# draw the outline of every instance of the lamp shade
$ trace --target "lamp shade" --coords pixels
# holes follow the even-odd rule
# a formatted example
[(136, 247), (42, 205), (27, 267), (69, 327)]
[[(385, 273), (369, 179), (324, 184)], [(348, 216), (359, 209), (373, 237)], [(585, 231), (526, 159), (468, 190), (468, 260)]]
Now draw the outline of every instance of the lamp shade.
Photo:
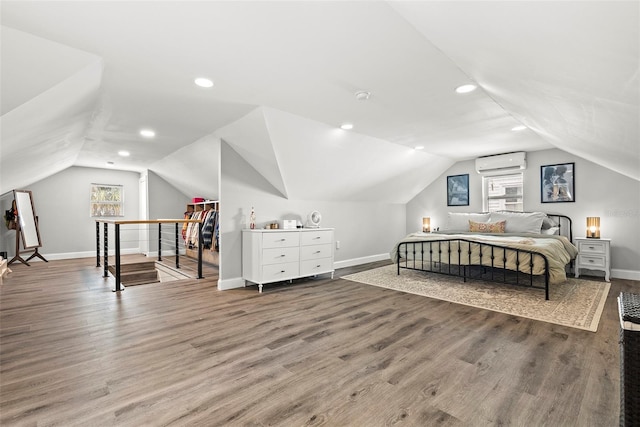
[(600, 217), (587, 217), (586, 221), (587, 223), (587, 232), (586, 234), (587, 238), (600, 238)]
[(430, 217), (423, 217), (422, 224), (423, 224), (422, 229), (423, 232), (430, 232)]

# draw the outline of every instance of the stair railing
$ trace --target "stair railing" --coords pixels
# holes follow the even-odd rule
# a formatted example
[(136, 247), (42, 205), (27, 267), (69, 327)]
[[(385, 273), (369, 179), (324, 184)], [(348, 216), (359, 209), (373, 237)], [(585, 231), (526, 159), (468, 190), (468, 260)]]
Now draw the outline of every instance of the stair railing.
[(202, 258), (203, 238), (202, 231), (203, 227), (202, 220), (196, 219), (169, 219), (147, 220), (107, 220), (101, 219), (96, 221), (96, 267), (100, 267), (100, 223), (103, 223), (103, 277), (108, 278), (108, 255), (109, 237), (108, 224), (114, 224), (115, 246), (115, 283), (114, 292), (124, 291), (124, 287), (121, 282), (121, 258), (120, 225), (158, 224), (158, 261), (162, 261), (162, 244), (161, 240), (162, 232), (162, 224), (175, 224), (175, 249), (176, 269), (180, 268), (179, 259), (179, 244), (180, 224), (198, 223), (198, 242), (197, 279), (203, 278), (202, 271)]

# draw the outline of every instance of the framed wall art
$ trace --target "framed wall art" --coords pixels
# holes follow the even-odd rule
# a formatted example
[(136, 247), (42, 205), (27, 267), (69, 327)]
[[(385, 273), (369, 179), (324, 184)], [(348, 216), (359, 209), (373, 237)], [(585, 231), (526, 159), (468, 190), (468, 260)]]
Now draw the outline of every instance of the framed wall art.
[(461, 175), (447, 176), (447, 206), (469, 206), (469, 174), (463, 174)]
[(575, 163), (561, 163), (563, 164), (545, 165), (541, 166), (541, 203), (571, 202), (575, 201)]

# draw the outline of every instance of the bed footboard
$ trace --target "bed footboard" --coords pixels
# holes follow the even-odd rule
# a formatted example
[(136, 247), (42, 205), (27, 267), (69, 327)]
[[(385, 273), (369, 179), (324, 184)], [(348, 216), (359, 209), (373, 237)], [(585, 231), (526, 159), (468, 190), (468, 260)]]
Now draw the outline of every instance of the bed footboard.
[(549, 301), (549, 263), (546, 256), (537, 252), (456, 238), (451, 239), (424, 241), (401, 242), (398, 247), (397, 271), (399, 276), (401, 269), (422, 271), (460, 277), (466, 282), (467, 278), (541, 289), (545, 289), (545, 299)]

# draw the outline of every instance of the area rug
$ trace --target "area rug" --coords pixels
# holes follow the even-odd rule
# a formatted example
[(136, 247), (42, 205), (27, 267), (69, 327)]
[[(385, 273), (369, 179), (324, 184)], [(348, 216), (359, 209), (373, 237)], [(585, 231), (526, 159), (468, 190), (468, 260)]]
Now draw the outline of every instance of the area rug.
[(596, 332), (610, 286), (610, 283), (570, 278), (565, 283), (550, 286), (550, 300), (544, 300), (544, 289), (535, 289), (475, 280), (463, 282), (462, 278), (443, 276), (433, 273), (428, 273), (403, 269), (398, 277), (396, 265), (390, 265), (341, 277), (348, 280), (479, 308), (536, 320)]

